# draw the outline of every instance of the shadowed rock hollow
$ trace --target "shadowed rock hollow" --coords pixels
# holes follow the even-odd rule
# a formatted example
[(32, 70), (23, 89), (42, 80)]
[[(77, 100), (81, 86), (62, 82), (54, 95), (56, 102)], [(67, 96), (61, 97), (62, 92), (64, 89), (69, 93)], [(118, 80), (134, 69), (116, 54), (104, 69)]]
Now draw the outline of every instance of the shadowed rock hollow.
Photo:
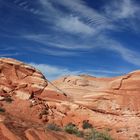
[(54, 81), (50, 84), (44, 77), (41, 72), (30, 66), (19, 61), (12, 59), (4, 58), (0, 58), (0, 105), (1, 109), (4, 109), (4, 113), (0, 113), (0, 139), (5, 140), (46, 140), (49, 136), (49, 140), (78, 140), (77, 136), (70, 135), (64, 132), (45, 131), (45, 126), (49, 123), (54, 123), (62, 127), (71, 122), (73, 122), (78, 128), (82, 129), (82, 122), (87, 119), (93, 126), (100, 130), (105, 129), (110, 129), (110, 134), (117, 140), (135, 140), (140, 138), (140, 86), (140, 71), (136, 71), (123, 76), (112, 78), (98, 78), (85, 75), (75, 76), (66, 76)]

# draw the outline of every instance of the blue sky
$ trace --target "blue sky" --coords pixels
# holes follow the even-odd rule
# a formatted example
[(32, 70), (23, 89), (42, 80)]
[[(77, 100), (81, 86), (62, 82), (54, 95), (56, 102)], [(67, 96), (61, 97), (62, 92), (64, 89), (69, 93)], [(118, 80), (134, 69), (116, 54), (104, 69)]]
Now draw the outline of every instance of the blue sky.
[(140, 2), (137, 0), (69, 0), (33, 0), (35, 1), (27, 0), (0, 0), (0, 57), (9, 57), (18, 59), (34, 66), (42, 71), (48, 79), (53, 80), (63, 75), (76, 74), (87, 74), (99, 77), (103, 77), (108, 76), (108, 77), (121, 75), (140, 68), (140, 15), (139, 17), (140, 9)]

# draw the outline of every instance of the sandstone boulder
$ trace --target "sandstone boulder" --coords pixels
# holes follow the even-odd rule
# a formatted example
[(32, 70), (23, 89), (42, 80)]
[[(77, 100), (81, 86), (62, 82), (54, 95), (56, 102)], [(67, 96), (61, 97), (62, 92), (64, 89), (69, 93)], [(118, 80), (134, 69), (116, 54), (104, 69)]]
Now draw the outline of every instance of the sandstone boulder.
[(15, 95), (19, 98), (25, 100), (29, 99), (33, 94), (40, 94), (47, 85), (48, 84), (46, 79), (45, 78), (41, 73), (41, 72), (30, 66), (19, 61), (12, 59), (5, 58), (1, 58), (0, 61), (0, 90), (4, 90), (6, 93)]

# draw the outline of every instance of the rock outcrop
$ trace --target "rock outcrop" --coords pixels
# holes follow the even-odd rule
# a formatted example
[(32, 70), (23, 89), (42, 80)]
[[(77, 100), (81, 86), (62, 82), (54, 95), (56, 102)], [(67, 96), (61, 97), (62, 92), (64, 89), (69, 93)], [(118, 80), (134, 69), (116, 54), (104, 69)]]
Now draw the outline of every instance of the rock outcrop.
[(77, 137), (63, 132), (59, 132), (49, 131), (45, 129), (47, 124), (56, 124), (62, 128), (69, 123), (74, 123), (81, 131), (83, 121), (88, 120), (96, 129), (101, 130), (108, 129), (110, 134), (117, 140), (135, 140), (140, 139), (140, 71), (136, 71), (123, 76), (112, 78), (98, 78), (87, 75), (71, 76), (66, 76), (54, 81), (51, 83), (45, 78), (41, 72), (30, 66), (19, 61), (12, 59), (5, 58), (1, 58), (0, 61), (0, 139), (5, 140), (46, 140), (49, 136), (49, 140), (81, 140)]
[(10, 95), (14, 95), (24, 100), (29, 99), (35, 94), (41, 94), (41, 93), (47, 85), (48, 84), (44, 77), (40, 72), (36, 70), (32, 67), (24, 64), (24, 63), (14, 60), (8, 59), (2, 58), (4, 59), (0, 59), (0, 92), (3, 93), (7, 93)]
[(16, 120), (9, 119), (5, 118), (5, 120), (1, 121), (0, 124), (0, 140), (83, 140), (75, 136), (68, 134), (64, 132), (61, 132), (49, 131), (50, 130), (46, 131), (42, 128), (44, 127), (40, 127), (37, 125), (33, 125), (28, 122), (22, 122), (16, 118)]
[[(51, 96), (52, 96), (54, 100), (56, 95), (60, 97), (56, 97), (56, 99), (60, 98), (64, 99), (66, 97), (60, 94), (61, 95), (58, 95), (55, 91), (55, 93), (50, 94), (48, 90), (47, 89), (48, 82), (47, 81), (42, 73), (31, 66), (28, 65), (13, 59), (3, 58), (1, 59), (0, 60), (0, 96), (1, 100), (3, 100), (3, 96), (8, 96), (6, 95), (15, 96), (23, 100), (28, 100), (34, 97), (35, 96), (39, 96), (43, 95), (51, 98)], [(51, 95), (53, 94), (53, 96)]]
[[(89, 109), (90, 111), (85, 110), (91, 115), (88, 115), (88, 119), (93, 121), (93, 124), (98, 128), (111, 128), (112, 130), (112, 135), (118, 140), (126, 140), (130, 139), (134, 140), (140, 138), (140, 103), (140, 71), (136, 71), (126, 75), (118, 77), (110, 78), (100, 78), (92, 77), (87, 75), (71, 76), (64, 77), (57, 80), (53, 81), (53, 84), (57, 86), (67, 94), (75, 104), (78, 104), (85, 107)], [(53, 89), (52, 85), (48, 85), (48, 88)]]
[(61, 102), (65, 102), (68, 100), (66, 95), (53, 91), (47, 89), (48, 82), (42, 74), (41, 72), (30, 66), (19, 61), (12, 59), (5, 58), (1, 58), (0, 61), (0, 139), (3, 140), (46, 140), (49, 136), (49, 140), (60, 140), (58, 139), (67, 140), (75, 140), (79, 139), (75, 136), (70, 135), (64, 132), (45, 131), (44, 127), (50, 122), (53, 122), (58, 120), (58, 124), (60, 124), (63, 114), (56, 108), (56, 104), (60, 104)]

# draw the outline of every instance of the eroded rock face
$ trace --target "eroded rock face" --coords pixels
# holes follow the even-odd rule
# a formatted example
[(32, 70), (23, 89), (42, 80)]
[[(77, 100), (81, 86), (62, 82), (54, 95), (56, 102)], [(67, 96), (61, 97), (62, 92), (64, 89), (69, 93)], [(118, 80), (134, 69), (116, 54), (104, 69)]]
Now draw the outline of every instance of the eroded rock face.
[[(98, 78), (87, 76), (70, 76), (59, 79), (53, 82), (56, 85), (71, 97), (74, 101), (74, 102), (82, 104), (92, 108), (96, 108), (103, 109), (104, 107), (104, 111), (110, 108), (110, 112), (112, 110), (119, 112), (119, 113), (124, 111), (122, 110), (126, 110), (129, 108), (130, 111), (139, 111), (140, 107), (140, 86), (139, 88), (140, 82), (140, 71), (137, 71), (126, 75), (114, 78)], [(49, 89), (53, 89), (53, 88), (50, 84), (48, 87)], [(120, 107), (121, 111), (119, 109)], [(130, 102), (131, 99), (131, 104)]]
[[(112, 78), (98, 78), (84, 75), (78, 76), (70, 76), (64, 77), (54, 81), (53, 83), (66, 93), (73, 101), (73, 103), (81, 105), (89, 109), (85, 111), (90, 114), (86, 116), (93, 122), (93, 124), (98, 128), (105, 128), (107, 127), (112, 129), (112, 134), (116, 139), (121, 140), (126, 140), (130, 139), (134, 140), (137, 138), (134, 136), (140, 137), (140, 103), (140, 71), (136, 71), (126, 75), (118, 77)], [(54, 89), (50, 86), (52, 85), (47, 86), (51, 89)], [(82, 109), (81, 112), (83, 112)]]
[[(78, 138), (75, 136), (68, 134), (64, 132), (47, 131), (45, 131), (40, 127), (36, 126), (36, 129), (34, 128), (30, 128), (25, 125), (21, 124), (17, 123), (13, 122), (0, 122), (0, 139), (3, 140), (84, 140), (80, 138)], [(31, 127), (31, 125), (29, 126)]]
[[(56, 91), (51, 91), (47, 89), (48, 82), (47, 81), (41, 72), (30, 66), (19, 61), (12, 59), (5, 58), (1, 58), (0, 61), (0, 139), (3, 140), (37, 140), (35, 139), (42, 140), (46, 140), (49, 136), (51, 140), (65, 139), (72, 140), (70, 139), (76, 140), (79, 138), (62, 133), (59, 134), (54, 132), (48, 132), (50, 131), (45, 132), (44, 128), (47, 123), (55, 121), (55, 115), (59, 118), (58, 120), (62, 119), (61, 113), (55, 109), (57, 108), (53, 109), (49, 106), (49, 102), (52, 102), (55, 106), (55, 102), (59, 103), (62, 101), (66, 101), (67, 97), (61, 93), (55, 92)], [(32, 128), (35, 126), (36, 130)]]
[(1, 58), (0, 61), (0, 107), (4, 112), (0, 114), (0, 139), (5, 140), (18, 140), (22, 139), (33, 140), (46, 140), (49, 136), (50, 140), (57, 140), (61, 139), (68, 140), (78, 140), (79, 138), (67, 134), (63, 132), (45, 132), (44, 127), (49, 123), (54, 123), (62, 127), (66, 125), (71, 122), (75, 124), (78, 128), (82, 129), (82, 122), (87, 119), (93, 126), (100, 130), (103, 129), (110, 129), (109, 133), (117, 140), (135, 140), (140, 138), (140, 86), (140, 71), (133, 72), (123, 76), (112, 78), (100, 78), (92, 77), (87, 75), (71, 76), (63, 77), (57, 80), (50, 84), (40, 72), (34, 68), (23, 63), (13, 59)]
[(32, 95), (39, 94), (40, 94), (47, 85), (48, 84), (43, 75), (37, 70), (30, 66), (24, 64), (24, 63), (17, 61), (13, 59), (2, 58), (1, 60), (0, 58), (0, 91), (13, 95), (14, 95), (20, 98), (21, 99), (25, 100), (30, 99)]

